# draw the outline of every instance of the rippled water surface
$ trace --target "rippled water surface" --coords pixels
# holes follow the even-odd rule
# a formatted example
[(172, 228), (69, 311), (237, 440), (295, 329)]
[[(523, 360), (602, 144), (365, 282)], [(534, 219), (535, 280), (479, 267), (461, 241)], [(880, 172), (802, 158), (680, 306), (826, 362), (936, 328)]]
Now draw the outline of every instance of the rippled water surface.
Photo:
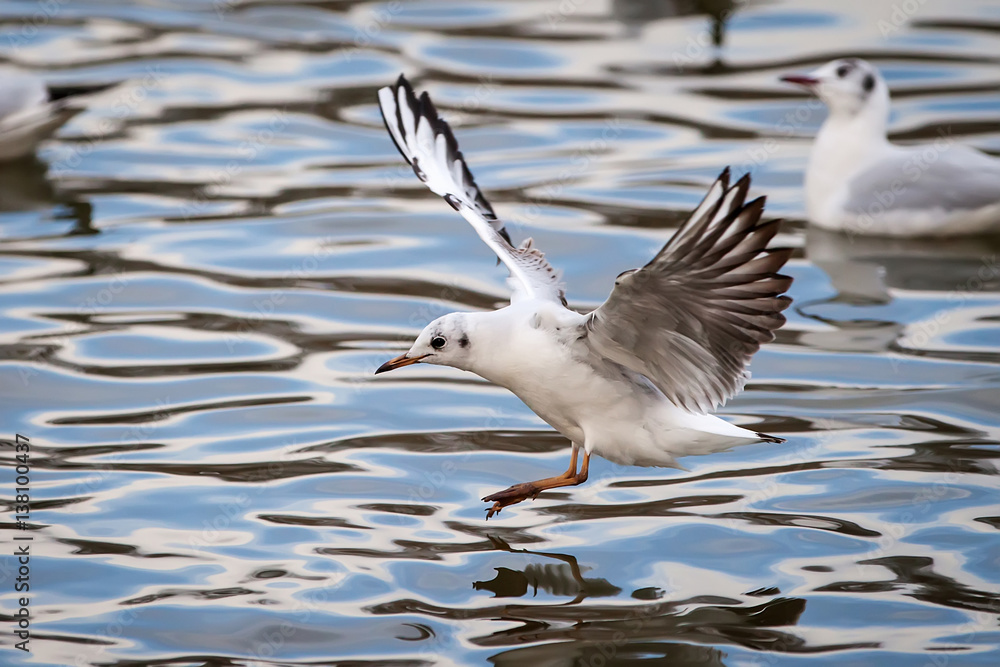
[[(893, 136), (909, 142), (949, 133), (959, 141), (1000, 155), (1000, 3), (959, 0), (938, 3), (693, 1), (325, 2), (156, 0), (0, 3), (0, 54), (58, 85), (108, 84), (33, 158), (0, 167), (0, 438), (32, 440), (31, 655), (13, 649), (14, 560), (3, 559), (0, 663), (48, 665), (632, 665), (1000, 665), (1000, 553), (997, 469), (1000, 397), (1000, 240), (975, 239), (928, 243), (855, 239), (805, 229), (801, 183), (811, 135), (825, 116), (821, 106), (776, 79), (840, 56), (861, 55), (879, 64), (894, 90)], [(481, 495), (565, 469), (569, 445), (507, 391), (450, 368), (419, 366), (375, 378), (373, 369), (404, 349), (426, 322), (450, 310), (497, 308), (507, 297), (504, 272), (466, 224), (404, 168), (378, 117), (374, 92), (402, 72), (431, 93), (453, 125), (477, 177), (517, 240), (530, 235), (564, 273), (572, 306), (584, 310), (603, 302), (617, 273), (647, 261), (725, 164), (754, 173), (754, 193), (768, 195), (769, 214), (787, 219), (778, 241), (797, 247), (788, 325), (755, 358), (749, 388), (721, 411), (726, 418), (788, 439), (682, 459), (685, 470), (620, 467), (597, 459), (586, 486), (552, 491), (486, 522)], [(5, 446), (2, 486), (4, 554), (15, 548), (13, 449)]]

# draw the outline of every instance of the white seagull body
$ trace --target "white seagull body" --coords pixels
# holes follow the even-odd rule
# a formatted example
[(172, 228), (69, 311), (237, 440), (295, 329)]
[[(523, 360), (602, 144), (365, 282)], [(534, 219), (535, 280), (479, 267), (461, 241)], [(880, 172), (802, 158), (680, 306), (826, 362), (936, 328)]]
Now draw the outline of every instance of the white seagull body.
[(44, 81), (38, 77), (25, 73), (3, 68), (0, 72), (0, 161), (12, 160), (31, 154), (41, 141), (48, 138), (77, 112), (67, 107), (65, 99), (53, 99)]
[[(441, 364), (470, 371), (511, 391), (573, 443), (571, 467), (561, 476), (517, 485), (483, 499), (495, 502), (488, 515), (546, 489), (585, 482), (591, 453), (618, 463), (647, 466), (673, 466), (677, 456), (699, 453), (742, 442), (779, 439), (730, 424), (708, 413), (741, 389), (748, 376), (746, 365), (761, 343), (771, 341), (791, 300), (782, 295), (792, 280), (777, 273), (792, 251), (765, 249), (779, 222), (760, 223), (763, 199), (744, 204), (749, 177), (730, 187), (726, 170), (695, 212), (648, 266), (621, 274), (607, 303), (586, 316), (567, 308), (559, 276), (528, 239), (516, 249), (471, 175), (448, 125), (440, 119), (426, 92), (418, 100), (403, 76), (396, 85), (379, 90), (380, 108), (391, 136), (420, 179), (464, 216), (510, 271), (511, 305), (492, 312), (453, 313), (428, 324), (408, 352), (380, 366), (378, 373), (419, 362)], [(584, 450), (583, 469), (576, 473), (577, 453)]]
[(711, 415), (691, 412), (675, 405), (642, 376), (595, 357), (580, 336), (587, 326), (588, 316), (571, 311), (556, 302), (530, 298), (493, 312), (465, 319), (467, 335), (489, 353), (471, 356), (464, 368), (514, 393), (545, 421), (588, 452), (620, 464), (646, 466), (673, 466), (675, 457), (697, 453), (704, 448), (735, 438), (760, 439), (760, 435)]
[(863, 60), (852, 58), (833, 61), (804, 76), (787, 76), (782, 79), (815, 92), (830, 111), (816, 138), (808, 162), (805, 183), (808, 220), (821, 228), (852, 233), (885, 236), (948, 236), (1000, 232), (1000, 160), (965, 146), (957, 145), (951, 137), (942, 134), (933, 144), (906, 146), (891, 144), (886, 137), (890, 105), (889, 89), (876, 68)]

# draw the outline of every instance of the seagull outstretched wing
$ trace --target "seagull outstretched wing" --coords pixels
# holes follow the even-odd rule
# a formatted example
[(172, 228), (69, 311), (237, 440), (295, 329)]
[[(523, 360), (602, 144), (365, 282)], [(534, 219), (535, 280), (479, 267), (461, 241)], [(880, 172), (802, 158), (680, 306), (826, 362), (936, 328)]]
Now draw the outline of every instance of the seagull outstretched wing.
[(749, 375), (746, 369), (752, 355), (765, 343), (774, 340), (774, 333), (786, 320), (781, 313), (792, 301), (783, 295), (793, 280), (777, 273), (790, 257), (792, 249), (766, 249), (767, 244), (777, 232), (779, 221), (760, 222), (765, 200), (761, 197), (744, 205), (750, 178), (746, 175), (730, 188), (728, 169), (723, 172), (694, 213), (647, 266), (621, 274), (608, 300), (588, 317), (585, 326), (586, 339), (593, 352), (647, 377), (675, 404), (694, 412), (708, 412), (740, 391)]
[(566, 303), (558, 274), (539, 251), (533, 247), (530, 238), (515, 249), (503, 225), (481, 192), (467, 166), (449, 125), (440, 118), (426, 91), (417, 98), (409, 82), (401, 75), (395, 85), (380, 89), (378, 95), (381, 112), (387, 128), (397, 147), (419, 178), (432, 191), (442, 197), (471, 224), (481, 238), (497, 255), (510, 271), (513, 302), (523, 298), (534, 298)]

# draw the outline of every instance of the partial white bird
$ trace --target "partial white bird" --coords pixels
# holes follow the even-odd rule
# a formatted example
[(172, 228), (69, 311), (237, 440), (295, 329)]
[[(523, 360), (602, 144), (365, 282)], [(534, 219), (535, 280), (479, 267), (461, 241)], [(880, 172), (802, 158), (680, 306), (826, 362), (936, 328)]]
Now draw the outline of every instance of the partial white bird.
[[(482, 499), (493, 503), (486, 517), (548, 489), (586, 482), (591, 454), (627, 465), (673, 466), (675, 457), (753, 441), (784, 442), (778, 438), (741, 428), (708, 413), (744, 387), (749, 359), (786, 320), (781, 313), (792, 301), (784, 295), (792, 279), (777, 273), (791, 255), (791, 249), (765, 249), (778, 229), (778, 221), (760, 222), (764, 198), (743, 204), (750, 184), (746, 175), (730, 188), (728, 169), (722, 173), (698, 208), (648, 265), (619, 275), (609, 299), (598, 309), (586, 315), (568, 309), (557, 273), (529, 239), (516, 248), (509, 243), (504, 227), (479, 189), (447, 123), (440, 118), (426, 92), (418, 99), (402, 75), (395, 85), (379, 90), (380, 109), (391, 137), (420, 180), (464, 217), (510, 271), (511, 304), (494, 312), (451, 313), (428, 324), (408, 351), (377, 368), (380, 373), (420, 362), (450, 366), (472, 372), (513, 392), (544, 420), (572, 441), (571, 462), (563, 475), (515, 485)], [(584, 452), (580, 471), (576, 465), (581, 448)]]
[(48, 138), (78, 111), (69, 106), (69, 101), (75, 94), (93, 92), (104, 86), (50, 90), (42, 79), (28, 73), (7, 69), (0, 69), (0, 161), (12, 160), (31, 154), (40, 142)]
[(785, 75), (782, 80), (804, 87), (817, 95), (829, 109), (829, 115), (821, 127), (813, 145), (805, 177), (806, 204), (809, 221), (822, 228), (856, 234), (887, 236), (946, 236), (1000, 232), (1000, 160), (954, 142), (952, 137), (943, 134), (933, 144), (900, 146), (888, 142), (887, 133), (890, 104), (889, 89), (877, 69), (863, 59), (849, 58), (832, 61), (806, 75)]

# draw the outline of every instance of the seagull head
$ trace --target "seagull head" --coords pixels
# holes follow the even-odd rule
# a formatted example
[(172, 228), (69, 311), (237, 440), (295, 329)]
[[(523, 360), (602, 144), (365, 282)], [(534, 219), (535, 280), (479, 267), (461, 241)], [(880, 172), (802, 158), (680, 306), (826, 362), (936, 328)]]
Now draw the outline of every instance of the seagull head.
[(471, 350), (469, 313), (453, 313), (437, 319), (430, 323), (420, 334), (407, 352), (384, 363), (374, 372), (377, 374), (417, 363), (427, 363), (450, 366), (467, 370)]
[(845, 116), (852, 117), (860, 113), (869, 111), (876, 114), (888, 116), (889, 95), (887, 86), (876, 68), (866, 61), (856, 58), (845, 58), (832, 61), (805, 75), (789, 75), (781, 77), (783, 81), (806, 88), (817, 95), (829, 109), (831, 116)]

